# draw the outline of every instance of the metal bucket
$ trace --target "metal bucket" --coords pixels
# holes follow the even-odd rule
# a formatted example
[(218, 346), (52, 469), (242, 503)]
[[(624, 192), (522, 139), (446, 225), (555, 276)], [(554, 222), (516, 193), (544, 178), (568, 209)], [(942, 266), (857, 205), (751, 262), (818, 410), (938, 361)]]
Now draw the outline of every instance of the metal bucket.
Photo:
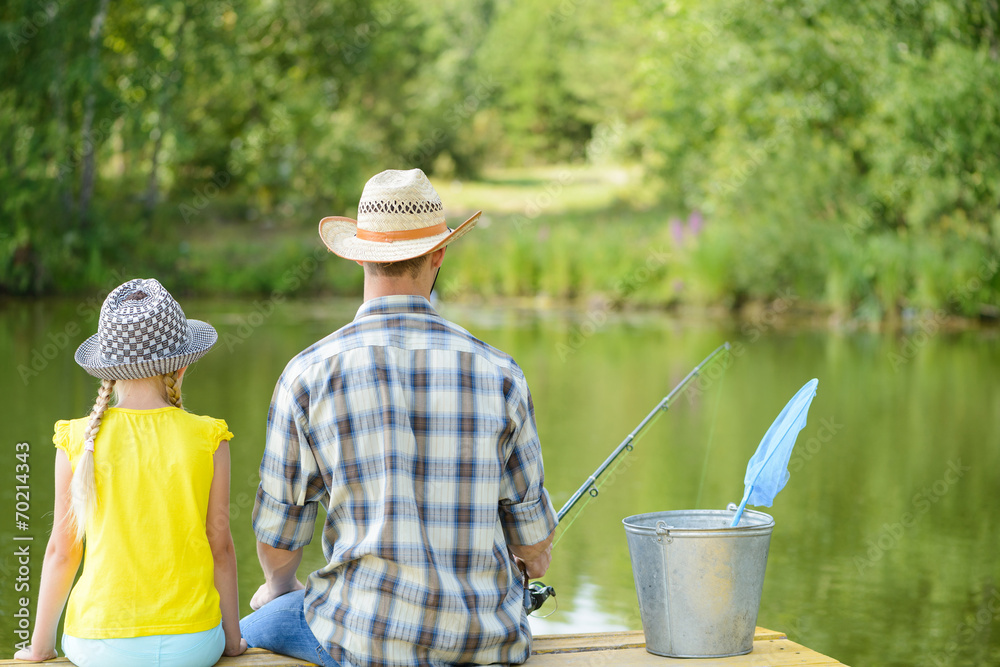
[(634, 515), (624, 519), (647, 650), (653, 654), (674, 657), (725, 657), (751, 653), (764, 580), (768, 551), (774, 520), (767, 514), (746, 509), (737, 527), (729, 528), (735, 513), (731, 510), (679, 510)]

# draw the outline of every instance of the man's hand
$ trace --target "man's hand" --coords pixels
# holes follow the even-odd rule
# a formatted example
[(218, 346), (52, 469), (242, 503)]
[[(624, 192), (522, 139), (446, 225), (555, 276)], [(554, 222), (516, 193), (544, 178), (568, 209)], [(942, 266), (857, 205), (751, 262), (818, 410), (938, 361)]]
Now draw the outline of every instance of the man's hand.
[(534, 545), (507, 545), (514, 557), (514, 561), (518, 568), (526, 571), (529, 578), (535, 579), (544, 575), (551, 562), (552, 533), (547, 538)]
[(287, 593), (303, 589), (304, 585), (296, 577), (297, 568), (302, 558), (302, 548), (290, 551), (273, 547), (258, 541), (257, 546), (258, 557), (265, 576), (265, 581), (251, 599), (250, 606), (255, 611), (272, 600)]
[(252, 598), (250, 602), (251, 609), (256, 610), (278, 597), (287, 593), (304, 589), (304, 585), (296, 578), (293, 585), (284, 589), (274, 588), (270, 583), (266, 582), (260, 586)]

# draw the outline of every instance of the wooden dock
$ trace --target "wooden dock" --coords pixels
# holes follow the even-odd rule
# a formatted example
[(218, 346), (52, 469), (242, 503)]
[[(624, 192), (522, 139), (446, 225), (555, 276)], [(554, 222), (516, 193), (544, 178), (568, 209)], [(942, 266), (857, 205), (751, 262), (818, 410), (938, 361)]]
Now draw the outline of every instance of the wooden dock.
[[(531, 667), (601, 667), (605, 665), (626, 665), (638, 667), (662, 667), (673, 664), (694, 667), (709, 665), (720, 667), (844, 667), (840, 662), (789, 640), (783, 633), (757, 628), (752, 652), (746, 655), (719, 659), (674, 659), (654, 655), (646, 652), (643, 632), (626, 632), (539, 636), (534, 639), (532, 657), (525, 664)], [(249, 649), (245, 654), (235, 658), (222, 658), (215, 667), (316, 667), (311, 663), (271, 653), (262, 649)], [(0, 667), (24, 666), (32, 663), (10, 660), (0, 660)], [(40, 664), (49, 665), (72, 665), (66, 658), (59, 658)]]
[(600, 667), (606, 665), (628, 665), (632, 667), (663, 667), (667, 665), (684, 665), (690, 667), (713, 665), (719, 667), (844, 667), (840, 662), (789, 640), (785, 634), (757, 627), (755, 634), (753, 652), (742, 656), (706, 659), (670, 658), (654, 655), (645, 650), (645, 639), (642, 631), (586, 634), (537, 636), (534, 641), (532, 656), (526, 664), (532, 667)]

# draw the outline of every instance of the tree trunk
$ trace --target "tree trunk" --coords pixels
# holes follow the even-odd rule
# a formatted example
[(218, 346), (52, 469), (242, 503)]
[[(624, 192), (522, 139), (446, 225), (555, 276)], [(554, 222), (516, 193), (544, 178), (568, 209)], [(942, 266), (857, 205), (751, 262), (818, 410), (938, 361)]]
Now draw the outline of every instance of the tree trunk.
[(82, 168), (78, 210), (79, 216), (78, 221), (82, 230), (89, 226), (89, 207), (93, 194), (96, 177), (96, 162), (97, 142), (92, 132), (96, 101), (96, 94), (99, 76), (100, 38), (107, 13), (109, 0), (100, 0), (99, 8), (92, 20), (90, 34), (89, 64), (91, 69), (89, 87), (84, 106), (84, 113), (81, 125)]
[(64, 162), (57, 170), (57, 178), (60, 202), (67, 220), (72, 220), (74, 212), (72, 168), (73, 170), (73, 152), (67, 116), (67, 106), (65, 98), (67, 90), (65, 58), (60, 56), (57, 70), (58, 74), (52, 88), (53, 105), (56, 119), (57, 137), (57, 161), (62, 154)]
[(151, 220), (158, 198), (158, 176), (159, 156), (162, 145), (163, 137), (163, 132), (159, 126), (162, 121), (162, 115), (165, 109), (166, 105), (165, 101), (160, 107), (160, 120), (157, 127), (154, 131), (156, 135), (152, 151), (151, 164), (147, 187), (144, 199), (144, 213), (147, 220)]
[(986, 15), (987, 31), (987, 35), (989, 42), (989, 53), (992, 60), (996, 61), (1000, 55), (1000, 44), (998, 44), (998, 38), (997, 31), (1000, 26), (1000, 6), (996, 0), (988, 0), (984, 9)]
[[(182, 87), (183, 77), (176, 82), (176, 86), (172, 86), (170, 78), (172, 74), (168, 73), (159, 92), (158, 118), (155, 138), (151, 160), (150, 172), (144, 202), (144, 212), (147, 221), (151, 221), (158, 198), (158, 171), (160, 163), (160, 155), (167, 122), (170, 100), (177, 95)], [(174, 37), (178, 50), (183, 49), (184, 34), (190, 18), (190, 5), (185, 4), (181, 21)], [(176, 60), (180, 56), (174, 56)]]

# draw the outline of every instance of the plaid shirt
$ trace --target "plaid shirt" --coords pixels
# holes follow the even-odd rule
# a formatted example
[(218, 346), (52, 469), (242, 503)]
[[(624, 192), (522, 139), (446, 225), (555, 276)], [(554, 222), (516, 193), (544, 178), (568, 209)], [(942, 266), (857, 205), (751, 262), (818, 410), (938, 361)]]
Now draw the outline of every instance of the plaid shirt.
[(276, 386), (269, 411), (267, 437), (253, 519), (258, 540), (275, 547), (294, 551), (311, 541), (319, 504), (327, 508), (322, 543), (328, 565), (308, 576), (304, 610), (311, 629), (335, 659), (345, 665), (443, 665), (459, 663), (521, 663), (529, 657), (531, 635), (522, 603), (522, 585), (506, 544), (536, 544), (550, 535), (556, 524), (555, 512), (543, 485), (543, 465), (530, 394), (522, 372), (513, 359), (439, 316), (425, 298), (393, 295), (366, 301), (351, 323), (302, 352), (288, 364)]

